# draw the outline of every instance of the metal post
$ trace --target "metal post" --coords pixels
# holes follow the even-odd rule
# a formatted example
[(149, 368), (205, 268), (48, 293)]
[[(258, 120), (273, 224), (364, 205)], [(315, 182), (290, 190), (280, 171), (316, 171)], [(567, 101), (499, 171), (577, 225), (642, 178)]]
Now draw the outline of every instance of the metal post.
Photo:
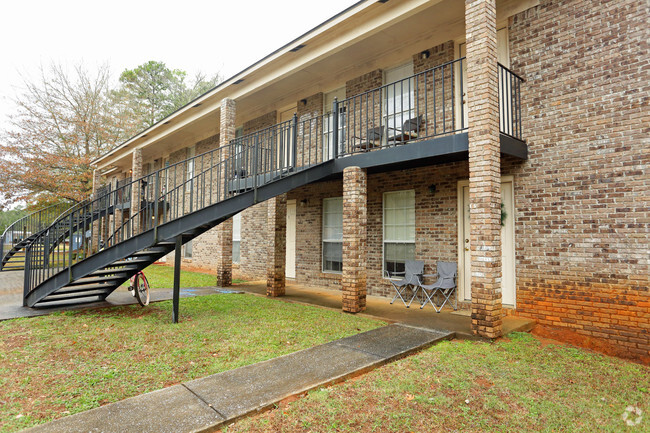
[(30, 291), (30, 287), (31, 265), (30, 261), (31, 259), (31, 245), (26, 248), (25, 258), (24, 271), (23, 306), (27, 307), (26, 298)]
[(173, 291), (173, 302), (172, 323), (178, 323), (179, 315), (180, 280), (181, 262), (182, 234), (176, 237), (175, 253), (174, 268)]
[(333, 138), (332, 143), (333, 143), (332, 158), (330, 159), (334, 159), (338, 158), (339, 137), (338, 135), (339, 113), (338, 101), (336, 97), (335, 97), (333, 102), (332, 121)]
[(68, 271), (69, 281), (72, 282), (72, 276), (71, 272), (72, 262), (72, 257), (73, 235), (73, 218), (74, 212), (70, 214), (69, 223), (69, 234), (68, 257)]
[(292, 142), (290, 148), (291, 154), (289, 160), (290, 168), (295, 170), (296, 166), (297, 154), (297, 132), (298, 122), (297, 113), (294, 113), (292, 121)]
[[(253, 181), (254, 197), (254, 203), (257, 203), (258, 183), (258, 176), (259, 172), (258, 168), (259, 160), (258, 162), (259, 146), (259, 133), (255, 137), (255, 144), (253, 154), (253, 162), (252, 166), (253, 170), (252, 174), (253, 176), (252, 183)], [(264, 170), (261, 171), (264, 173)]]
[(154, 220), (153, 224), (154, 232), (154, 239), (157, 243), (157, 230), (159, 213), (160, 187), (160, 177), (161, 171), (157, 171), (155, 175), (154, 198), (153, 203), (154, 201)]

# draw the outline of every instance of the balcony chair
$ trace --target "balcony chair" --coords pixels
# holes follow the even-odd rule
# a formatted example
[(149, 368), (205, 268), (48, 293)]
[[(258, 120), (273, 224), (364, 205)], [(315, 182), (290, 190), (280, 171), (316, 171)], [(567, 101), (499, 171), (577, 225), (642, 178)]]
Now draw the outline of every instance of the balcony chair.
[(401, 128), (388, 128), (389, 131), (388, 142), (394, 144), (401, 144), (413, 139), (417, 138), (422, 125), (424, 120), (424, 115), (419, 115), (408, 119), (402, 124)]
[(385, 131), (385, 127), (383, 126), (369, 128), (367, 131), (366, 138), (362, 137), (354, 136), (352, 137), (356, 142), (353, 147), (353, 151), (359, 151), (366, 152), (375, 147), (379, 144), (380, 146)]
[[(424, 292), (425, 299), (420, 308), (424, 308), (425, 305), (430, 302), (438, 314), (446, 304), (451, 301), (451, 296), (454, 295), (454, 310), (457, 310), (456, 284), (457, 270), (457, 263), (453, 262), (437, 262), (437, 274), (431, 275), (425, 275), (425, 277), (438, 277), (437, 281), (430, 285), (420, 284), (420, 288)], [(439, 298), (443, 299), (440, 305), (435, 300)]]
[[(408, 309), (417, 295), (418, 289), (421, 286), (424, 267), (424, 261), (411, 261), (407, 260), (405, 263), (405, 272), (390, 272), (385, 269), (385, 276), (390, 279), (389, 281), (394, 288), (396, 293), (390, 303), (392, 304), (399, 297)], [(403, 276), (402, 280), (391, 280), (396, 276)], [(408, 304), (406, 296), (410, 293), (411, 296), (408, 299)]]

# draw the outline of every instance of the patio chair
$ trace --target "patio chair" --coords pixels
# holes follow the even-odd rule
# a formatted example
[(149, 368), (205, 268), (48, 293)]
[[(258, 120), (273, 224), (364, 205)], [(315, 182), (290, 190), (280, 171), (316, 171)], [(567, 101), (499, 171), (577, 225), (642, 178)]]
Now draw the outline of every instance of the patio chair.
[[(417, 295), (418, 289), (421, 285), (424, 266), (424, 261), (405, 261), (405, 272), (390, 272), (386, 269), (385, 273), (387, 278), (392, 278), (395, 276), (404, 276), (401, 280), (396, 281), (391, 279), (390, 282), (394, 288), (396, 293), (390, 303), (392, 304), (399, 297), (408, 309)], [(407, 296), (410, 291), (411, 295), (407, 302)]]
[(407, 119), (402, 125), (401, 128), (389, 128), (390, 134), (388, 138), (388, 142), (399, 143), (403, 143), (418, 137), (418, 133), (422, 124), (424, 119), (423, 114), (415, 117)]
[[(457, 309), (456, 287), (457, 267), (457, 263), (453, 262), (437, 262), (437, 274), (431, 276), (438, 277), (437, 281), (430, 285), (421, 284), (420, 287), (425, 295), (425, 299), (420, 308), (423, 308), (429, 301), (432, 305), (438, 314), (446, 303), (451, 302), (451, 296), (454, 295), (454, 310)], [(439, 297), (443, 300), (439, 306), (434, 299)]]
[(368, 129), (367, 133), (365, 138), (356, 136), (351, 137), (357, 142), (354, 145), (354, 150), (366, 152), (374, 147), (379, 143), (380, 144), (382, 140), (385, 130), (383, 126), (373, 127)]

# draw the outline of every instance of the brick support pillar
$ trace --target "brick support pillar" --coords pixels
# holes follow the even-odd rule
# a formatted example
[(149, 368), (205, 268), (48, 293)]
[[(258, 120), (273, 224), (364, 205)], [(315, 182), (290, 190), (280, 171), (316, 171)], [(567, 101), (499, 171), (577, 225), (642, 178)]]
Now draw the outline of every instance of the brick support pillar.
[(342, 297), (343, 311), (353, 313), (364, 311), (366, 306), (367, 228), (367, 175), (366, 170), (356, 167), (347, 167), (343, 173), (343, 252), (342, 287)]
[[(92, 226), (92, 235), (91, 239), (92, 247), (93, 251), (97, 251), (99, 246), (100, 234), (100, 223), (99, 219), (93, 221)], [(99, 170), (95, 169), (93, 172), (93, 200), (98, 199), (98, 191), (100, 187), (101, 177)]]
[[(140, 211), (142, 198), (142, 192), (140, 183), (132, 183), (131, 192), (130, 215), (131, 218)], [(142, 177), (142, 155), (140, 149), (134, 149), (132, 156), (132, 163), (131, 176), (133, 182)], [(132, 235), (140, 234), (140, 218), (135, 218), (132, 222)]]
[(495, 338), (501, 335), (502, 314), (501, 297), (501, 266), (500, 211), (501, 197), (499, 123), (497, 57), (496, 10), (495, 0), (466, 0), (465, 16), (467, 45), (467, 73), (469, 136), (469, 171), (471, 272), (472, 310), (472, 332), (487, 338)]
[[(232, 246), (233, 226), (231, 218), (217, 226), (217, 285), (221, 287), (226, 287), (232, 285)], [(231, 99), (226, 98), (221, 101), (220, 120), (220, 140), (219, 144), (222, 149), (220, 153), (222, 162), (226, 160), (230, 157), (228, 150), (227, 145), (235, 136), (236, 106), (235, 101)], [(217, 186), (220, 188), (224, 188), (224, 184)], [(225, 180), (225, 175), (220, 177)]]
[(267, 296), (276, 297), (285, 295), (285, 273), (286, 251), (286, 194), (283, 194), (267, 201), (267, 227), (269, 239), (267, 245)]

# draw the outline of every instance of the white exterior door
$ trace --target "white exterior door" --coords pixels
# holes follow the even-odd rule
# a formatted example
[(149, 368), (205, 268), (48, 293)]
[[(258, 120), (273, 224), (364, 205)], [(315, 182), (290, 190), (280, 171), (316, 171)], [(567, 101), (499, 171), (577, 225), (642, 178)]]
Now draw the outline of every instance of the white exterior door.
[[(515, 222), (513, 181), (511, 177), (502, 178), (501, 190), (504, 216), (501, 231), (502, 255), (502, 305), (516, 306), (515, 251)], [(459, 300), (471, 301), (471, 262), (470, 241), (469, 194), (469, 188), (468, 181), (461, 181), (458, 188), (459, 228), (458, 238), (459, 246), (459, 267), (458, 278)]]
[(295, 278), (296, 241), (296, 200), (288, 200), (287, 203), (286, 228), (286, 250), (285, 273), (285, 277), (290, 278)]

